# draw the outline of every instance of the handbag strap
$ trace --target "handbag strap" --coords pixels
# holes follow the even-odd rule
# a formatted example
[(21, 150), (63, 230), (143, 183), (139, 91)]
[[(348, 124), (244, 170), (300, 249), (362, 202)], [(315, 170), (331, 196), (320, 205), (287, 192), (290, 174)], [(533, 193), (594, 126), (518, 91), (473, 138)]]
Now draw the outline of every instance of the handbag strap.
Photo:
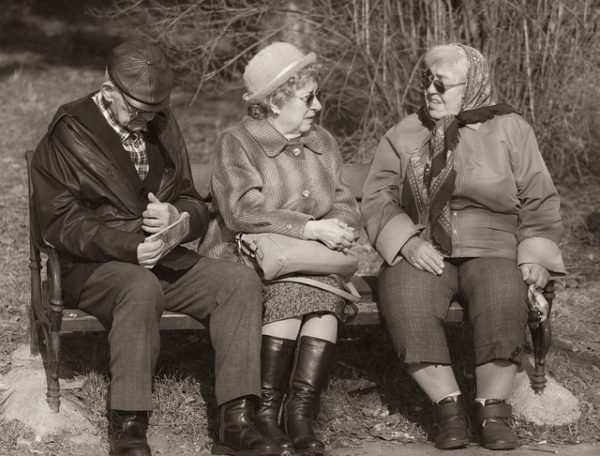
[(352, 282), (346, 282), (347, 291), (341, 289), (319, 281), (317, 280), (301, 277), (285, 277), (269, 281), (270, 282), (291, 282), (300, 283), (322, 289), (342, 297), (352, 302), (360, 302), (361, 297), (357, 290)]

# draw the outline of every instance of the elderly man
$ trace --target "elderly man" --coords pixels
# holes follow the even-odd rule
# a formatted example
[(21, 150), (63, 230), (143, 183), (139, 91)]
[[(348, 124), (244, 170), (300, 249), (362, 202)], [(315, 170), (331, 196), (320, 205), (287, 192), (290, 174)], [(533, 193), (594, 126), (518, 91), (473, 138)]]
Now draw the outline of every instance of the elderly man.
[(210, 318), (210, 336), (216, 355), (216, 397), (219, 408), (219, 436), (213, 452), (220, 454), (272, 454), (273, 446), (258, 433), (252, 421), (254, 399), (260, 395), (260, 358), (262, 303), (262, 283), (253, 270), (243, 265), (202, 257), (180, 245), (167, 254), (163, 240), (144, 242), (146, 237), (170, 225), (185, 211), (189, 216), (189, 225), (180, 242), (188, 242), (204, 236), (209, 220), (207, 207), (194, 188), (187, 151), (182, 134), (169, 107), (173, 75), (164, 55), (157, 47), (143, 41), (128, 41), (116, 47), (111, 53), (104, 82), (99, 91), (60, 107), (35, 153), (32, 165), (32, 174), (40, 226), (45, 240), (60, 253), (65, 302), (98, 317), (109, 330), (111, 380), (109, 404), (111, 454), (133, 456), (151, 455), (146, 436), (149, 412), (152, 408), (152, 380), (160, 348), (158, 323), (163, 310), (185, 313), (199, 319)]

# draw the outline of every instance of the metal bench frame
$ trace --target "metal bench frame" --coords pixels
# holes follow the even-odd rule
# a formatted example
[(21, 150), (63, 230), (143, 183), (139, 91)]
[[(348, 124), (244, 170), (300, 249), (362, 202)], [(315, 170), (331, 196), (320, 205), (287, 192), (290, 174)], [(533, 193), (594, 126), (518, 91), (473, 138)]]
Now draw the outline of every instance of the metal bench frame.
[[(29, 266), (31, 271), (31, 299), (28, 309), (30, 325), (30, 349), (32, 355), (43, 354), (47, 383), (47, 402), (52, 411), (58, 413), (60, 406), (60, 388), (58, 371), (61, 358), (61, 335), (68, 333), (104, 331), (104, 326), (94, 317), (78, 309), (65, 309), (62, 298), (60, 267), (58, 252), (43, 241), (36, 218), (34, 194), (30, 173), (30, 167), (33, 151), (27, 150), (26, 155), (29, 186), (30, 252)], [(535, 312), (530, 312), (529, 326), (531, 334), (535, 363), (535, 371), (531, 380), (532, 388), (538, 393), (542, 392), (547, 382), (545, 369), (546, 357), (551, 344), (551, 322), (549, 317), (542, 323)], [(361, 301), (357, 304), (357, 312), (346, 324), (356, 326), (381, 324), (376, 302), (377, 276), (355, 276), (353, 282), (362, 297)], [(172, 312), (165, 312), (161, 318), (159, 328), (163, 330), (205, 330), (204, 326), (198, 321), (189, 316)], [(352, 190), (357, 200), (361, 201), (363, 184), (368, 172), (369, 166), (364, 164), (345, 164), (343, 172), (344, 178)], [(210, 174), (210, 168), (205, 165), (193, 165), (192, 170), (196, 187), (200, 194), (207, 197)], [(454, 302), (450, 305), (445, 323), (456, 324), (462, 323), (465, 317), (463, 310), (459, 303)], [(543, 291), (551, 307), (554, 296), (553, 282), (550, 281)], [(41, 256), (45, 253), (45, 262)]]

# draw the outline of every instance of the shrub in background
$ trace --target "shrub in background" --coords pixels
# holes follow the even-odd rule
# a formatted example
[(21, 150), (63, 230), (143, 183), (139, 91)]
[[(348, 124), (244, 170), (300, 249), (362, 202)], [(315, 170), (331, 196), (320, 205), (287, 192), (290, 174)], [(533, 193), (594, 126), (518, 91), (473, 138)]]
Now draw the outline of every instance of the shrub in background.
[(378, 141), (387, 129), (422, 103), (422, 95), (418, 85), (421, 56), (433, 45), (449, 42), (463, 42), (479, 49), (489, 58), (495, 79), (497, 100), (511, 103), (533, 124), (545, 158), (555, 177), (582, 176), (600, 160), (591, 150), (600, 90), (596, 81), (600, 55), (600, 0), (486, 0), (306, 0), (286, 1), (264, 0), (177, 0), (115, 0), (110, 10), (100, 14), (110, 18), (124, 18), (137, 26), (150, 39), (160, 42), (186, 82), (196, 88), (195, 99), (200, 92), (221, 90), (233, 82), (239, 84), (245, 63), (263, 46), (277, 39), (291, 41), (305, 49), (316, 51), (328, 69), (322, 84), (325, 93), (324, 122), (337, 136), (347, 161), (368, 162)]

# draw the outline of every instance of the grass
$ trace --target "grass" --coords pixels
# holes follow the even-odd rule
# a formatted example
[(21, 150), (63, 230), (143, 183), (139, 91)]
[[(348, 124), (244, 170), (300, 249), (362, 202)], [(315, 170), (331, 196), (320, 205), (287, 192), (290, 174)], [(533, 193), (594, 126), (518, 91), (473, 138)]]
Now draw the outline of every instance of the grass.
[[(26, 172), (23, 154), (26, 149), (35, 147), (58, 105), (94, 90), (102, 80), (102, 68), (70, 62), (44, 61), (29, 48), (14, 54), (0, 47), (0, 98), (3, 108), (0, 112), (3, 133), (0, 137), (2, 176), (0, 184), (0, 286), (3, 292), (0, 298), (0, 374), (10, 369), (9, 354), (17, 345), (28, 341), (26, 307), (29, 297)], [(600, 440), (600, 385), (598, 381), (600, 319), (596, 299), (600, 290), (599, 269), (600, 242), (586, 230), (583, 221), (586, 211), (599, 206), (598, 182), (565, 182), (558, 186), (563, 199), (563, 214), (569, 230), (562, 247), (570, 274), (558, 283), (554, 314), (555, 346), (548, 359), (551, 373), (581, 401), (582, 418), (572, 426), (547, 427), (520, 422), (519, 433), (525, 444), (545, 440), (551, 443), (592, 443)], [(383, 327), (345, 329), (341, 332), (336, 362), (328, 388), (324, 393), (319, 421), (322, 434), (332, 447), (345, 447), (373, 439), (406, 442), (423, 442), (429, 439), (431, 417), (428, 402), (397, 360)], [(164, 333), (154, 393), (156, 409), (151, 418), (150, 437), (166, 448), (179, 448), (181, 453), (208, 449), (212, 438), (214, 418), (213, 362), (210, 345), (205, 334), (184, 331)], [(106, 421), (105, 416), (108, 379), (108, 358), (105, 334), (67, 335), (64, 342), (64, 377), (80, 376), (83, 380), (82, 386), (66, 393), (83, 404), (88, 417), (105, 440)], [(173, 104), (194, 162), (208, 163), (219, 131), (243, 114), (238, 92), (233, 92), (188, 106), (191, 94), (179, 89), (174, 93)], [(8, 454), (19, 454), (19, 443), (54, 454), (80, 454), (64, 436), (55, 436), (42, 442), (33, 442), (33, 432), (16, 423), (0, 419), (0, 446)], [(461, 386), (473, 394), (472, 359), (464, 331), (451, 329), (458, 363), (455, 367)], [(364, 245), (359, 249), (367, 260), (361, 267), (362, 272), (374, 272), (377, 267), (377, 256)]]

